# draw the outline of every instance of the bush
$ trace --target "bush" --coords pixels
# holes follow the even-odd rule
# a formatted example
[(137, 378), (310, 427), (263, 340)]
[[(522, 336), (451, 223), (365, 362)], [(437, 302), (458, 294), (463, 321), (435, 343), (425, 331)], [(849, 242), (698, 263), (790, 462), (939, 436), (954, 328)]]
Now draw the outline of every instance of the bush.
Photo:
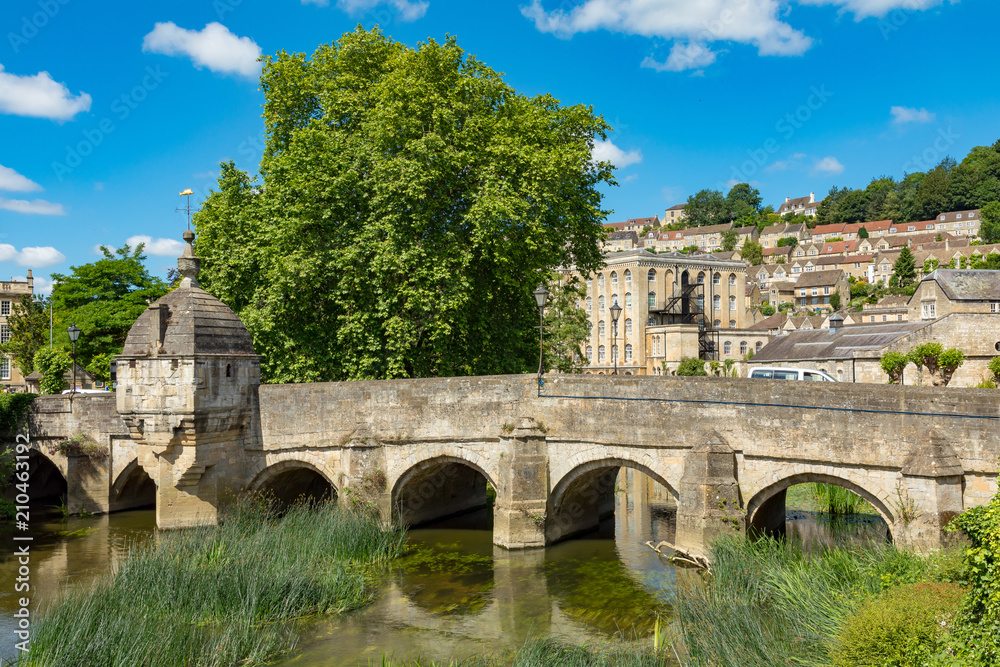
[(65, 388), (64, 375), (72, 366), (72, 360), (63, 353), (52, 348), (42, 347), (35, 355), (34, 362), (35, 370), (43, 375), (40, 387), (42, 394), (58, 394)]
[(886, 372), (889, 377), (889, 384), (898, 384), (901, 382), (904, 370), (909, 361), (909, 356), (899, 352), (889, 351), (883, 355), (880, 362), (882, 369)]
[(1000, 356), (995, 357), (989, 362), (988, 367), (989, 372), (993, 375), (993, 378), (996, 383), (1000, 383)]
[(690, 357), (684, 357), (681, 361), (676, 373), (677, 376), (707, 376), (708, 374), (705, 369), (705, 364), (701, 359)]
[(859, 665), (875, 667), (903, 667), (924, 665), (937, 650), (940, 638), (951, 625), (951, 621), (965, 593), (959, 585), (946, 583), (920, 583), (905, 585), (889, 590), (880, 598), (867, 602), (848, 618), (832, 652), (833, 664), (838, 667), (853, 667)]
[(21, 429), (31, 403), (36, 395), (24, 393), (0, 394), (0, 443), (13, 441), (16, 435)]
[(53, 455), (57, 453), (67, 456), (81, 456), (93, 459), (101, 459), (106, 458), (109, 454), (108, 448), (100, 445), (90, 436), (82, 433), (78, 433), (73, 436), (64, 439), (49, 448), (49, 454)]

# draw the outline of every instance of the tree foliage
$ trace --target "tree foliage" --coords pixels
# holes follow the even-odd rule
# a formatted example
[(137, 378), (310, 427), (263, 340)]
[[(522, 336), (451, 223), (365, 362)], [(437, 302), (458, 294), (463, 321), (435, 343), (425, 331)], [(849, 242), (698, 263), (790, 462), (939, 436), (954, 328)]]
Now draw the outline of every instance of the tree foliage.
[(763, 263), (763, 247), (759, 242), (748, 239), (744, 244), (740, 251), (740, 255), (745, 262), (750, 266), (756, 266)]
[(585, 287), (575, 275), (566, 280), (560, 281), (550, 280), (551, 293), (544, 315), (544, 359), (546, 368), (566, 373), (580, 372), (582, 366), (588, 363), (582, 347), (590, 335), (590, 322), (582, 303), (586, 296)]
[(40, 385), (40, 394), (59, 394), (65, 387), (64, 375), (71, 367), (72, 361), (63, 351), (52, 348), (42, 347), (36, 354), (34, 360), (34, 368), (43, 375)]
[(897, 280), (899, 287), (905, 287), (913, 283), (916, 278), (915, 260), (913, 255), (908, 246), (903, 246), (897, 259), (893, 266), (893, 277)]
[(0, 354), (10, 355), (14, 363), (25, 377), (34, 371), (34, 355), (48, 340), (49, 318), (45, 304), (34, 302), (32, 295), (23, 295), (12, 306), (11, 313), (7, 321), (11, 337), (8, 342), (0, 345)]
[(707, 376), (708, 374), (705, 368), (705, 362), (699, 358), (691, 357), (684, 357), (681, 360), (675, 375), (682, 376)]
[(130, 327), (151, 303), (165, 294), (167, 290), (165, 283), (148, 272), (144, 265), (143, 243), (133, 248), (126, 244), (113, 252), (105, 246), (101, 246), (102, 257), (95, 262), (71, 267), (71, 275), (52, 274), (54, 285), (51, 297), (59, 320), (57, 329), (62, 347), (68, 346), (65, 328), (74, 323), (82, 332), (76, 347), (80, 365), (85, 367), (97, 354), (120, 354)]
[(880, 360), (880, 365), (889, 378), (888, 384), (900, 384), (902, 380), (904, 369), (910, 361), (909, 356), (900, 352), (892, 351), (885, 352)]
[(980, 229), (979, 236), (983, 242), (990, 244), (1000, 243), (1000, 201), (994, 201), (982, 208), (980, 218)]
[(593, 143), (611, 128), (587, 106), (562, 106), (548, 94), (530, 98), (513, 91), (500, 75), (463, 51), (454, 38), (423, 43), (414, 49), (361, 27), (311, 55), (282, 53), (266, 58), (261, 80), (267, 141), (258, 181), (225, 163), (217, 186), (196, 217), (203, 286), (233, 308), (250, 329), (266, 381), (277, 382), (526, 372), (537, 364), (537, 310), (531, 291), (557, 266), (574, 266), (585, 275), (601, 266), (601, 184), (615, 184), (610, 163), (591, 161)]
[(727, 229), (721, 233), (722, 250), (726, 252), (734, 251), (737, 245), (739, 238), (739, 233), (734, 229)]

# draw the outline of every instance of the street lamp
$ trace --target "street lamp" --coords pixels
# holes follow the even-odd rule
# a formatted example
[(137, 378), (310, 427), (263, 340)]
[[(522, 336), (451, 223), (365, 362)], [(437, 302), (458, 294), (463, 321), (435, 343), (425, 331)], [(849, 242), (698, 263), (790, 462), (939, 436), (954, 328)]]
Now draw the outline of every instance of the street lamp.
[[(50, 350), (53, 346), (53, 316), (52, 301), (50, 296), (49, 302), (50, 320)], [(42, 295), (37, 295), (33, 302), (34, 305), (45, 305), (45, 301), (39, 297)]]
[(617, 375), (617, 322), (622, 310), (616, 300), (609, 309), (612, 320), (612, 331), (613, 337), (612, 354), (614, 365), (614, 375)]
[(76, 372), (75, 374), (76, 366), (76, 356), (75, 347), (81, 333), (80, 329), (76, 327), (74, 322), (67, 330), (68, 337), (72, 343), (73, 379), (73, 383), (71, 391), (71, 394), (76, 393)]
[(549, 293), (541, 282), (538, 287), (533, 293), (539, 312), (540, 323), (539, 326), (539, 356), (538, 379), (538, 391), (540, 395), (542, 385), (543, 363), (543, 315), (544, 309)]

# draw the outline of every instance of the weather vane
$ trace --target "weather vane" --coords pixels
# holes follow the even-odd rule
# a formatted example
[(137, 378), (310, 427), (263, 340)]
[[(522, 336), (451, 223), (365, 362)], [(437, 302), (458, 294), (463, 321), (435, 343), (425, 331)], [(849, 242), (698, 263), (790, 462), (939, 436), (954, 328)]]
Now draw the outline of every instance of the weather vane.
[(178, 194), (181, 196), (187, 196), (187, 202), (186, 207), (182, 208), (176, 208), (175, 211), (180, 212), (186, 212), (187, 216), (187, 222), (189, 232), (191, 227), (191, 214), (192, 212), (190, 204), (190, 197), (194, 194), (192, 188), (188, 188)]

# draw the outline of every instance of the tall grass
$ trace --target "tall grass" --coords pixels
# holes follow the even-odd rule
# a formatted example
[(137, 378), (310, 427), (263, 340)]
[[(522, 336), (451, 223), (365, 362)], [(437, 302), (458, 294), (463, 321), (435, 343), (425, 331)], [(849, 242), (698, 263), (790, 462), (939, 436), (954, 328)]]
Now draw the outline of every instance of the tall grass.
[(934, 561), (884, 545), (804, 549), (799, 545), (767, 538), (754, 542), (738, 536), (722, 539), (713, 545), (713, 576), (709, 584), (691, 583), (678, 587), (675, 610), (688, 665), (735, 666), (830, 665), (834, 641), (847, 618), (860, 604), (892, 586), (928, 579), (946, 579), (955, 574), (959, 561), (946, 555)]
[(821, 511), (836, 515), (851, 515), (861, 513), (874, 513), (874, 509), (863, 499), (849, 490), (839, 486), (830, 484), (816, 483), (814, 487), (814, 494)]
[(294, 506), (280, 517), (272, 506), (259, 498), (243, 497), (226, 512), (220, 526), (164, 533), (154, 543), (131, 548), (115, 567), (90, 587), (72, 590), (44, 611), (34, 634), (30, 653), (20, 658), (17, 665), (73, 666), (92, 665), (119, 667), (174, 665), (261, 665), (271, 656), (292, 649), (296, 640), (289, 620), (311, 614), (336, 612), (362, 606), (374, 595), (368, 566), (399, 556), (405, 545), (405, 530), (381, 526), (376, 517), (331, 504)]
[(579, 646), (567, 644), (551, 638), (528, 640), (518, 649), (493, 655), (471, 657), (460, 661), (440, 662), (417, 659), (402, 661), (396, 661), (385, 655), (380, 663), (381, 667), (660, 667), (677, 664), (676, 660), (670, 658), (670, 650), (656, 652), (651, 645), (628, 642), (611, 642), (598, 646)]

